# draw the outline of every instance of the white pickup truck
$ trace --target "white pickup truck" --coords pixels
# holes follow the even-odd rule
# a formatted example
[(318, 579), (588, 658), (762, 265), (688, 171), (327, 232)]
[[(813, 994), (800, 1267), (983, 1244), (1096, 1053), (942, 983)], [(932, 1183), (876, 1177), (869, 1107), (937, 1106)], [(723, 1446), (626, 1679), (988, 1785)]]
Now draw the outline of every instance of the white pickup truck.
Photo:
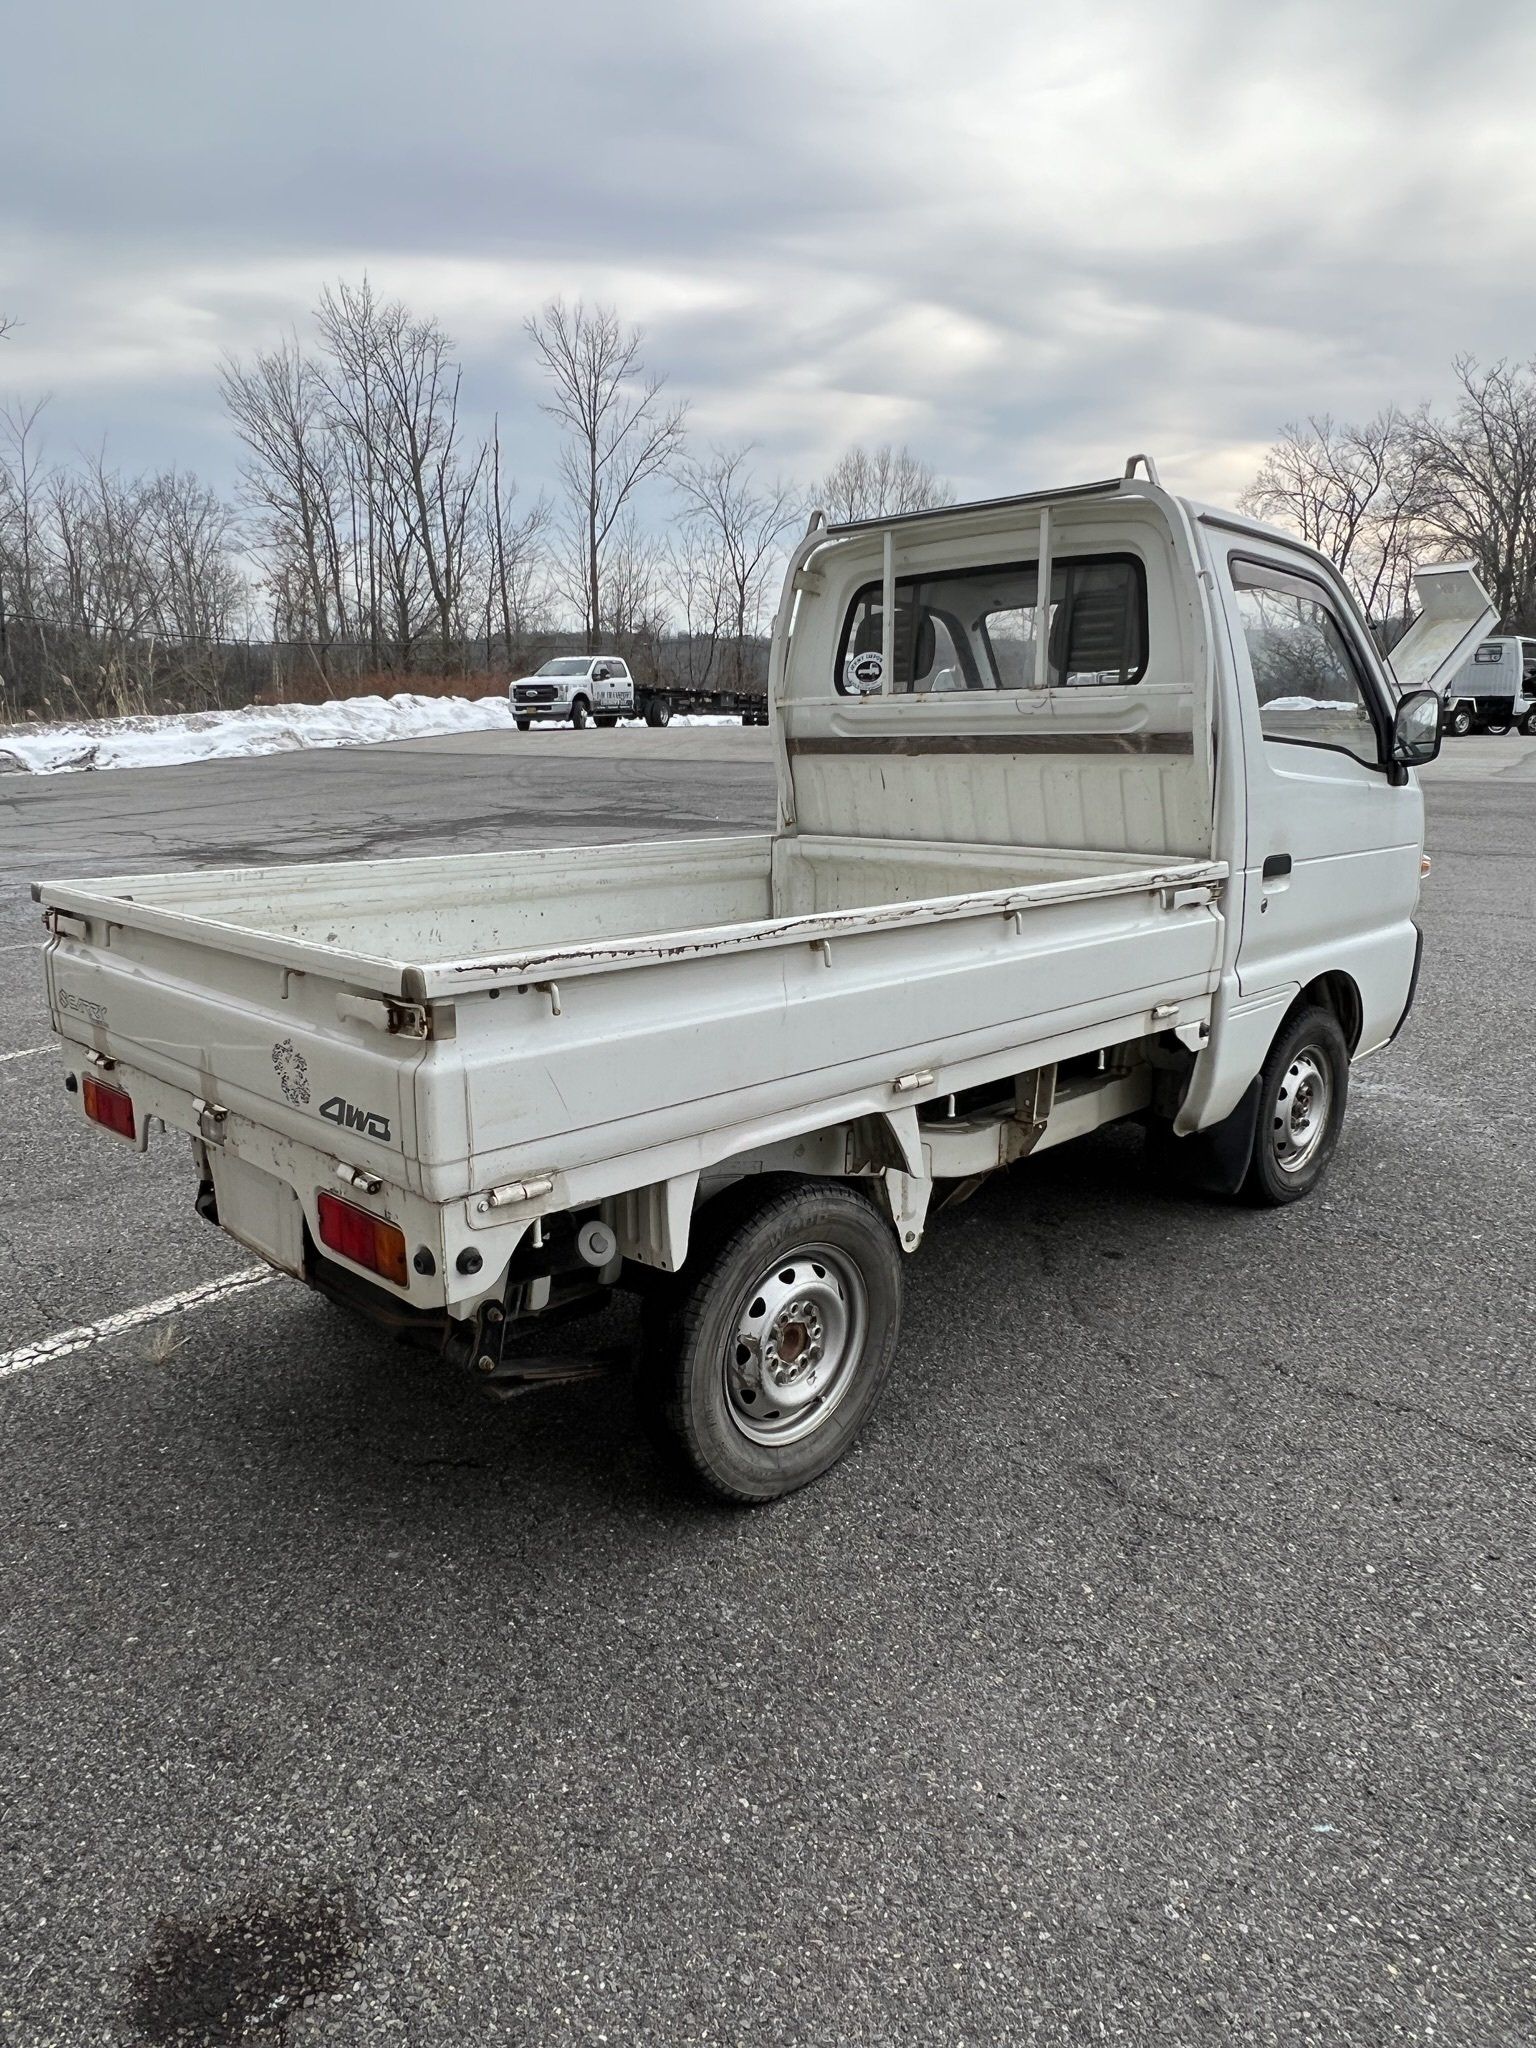
[(633, 679), (626, 662), (615, 655), (554, 657), (529, 676), (516, 679), (508, 685), (508, 699), (517, 728), (526, 732), (535, 721), (570, 721), (578, 730), (590, 725), (613, 727), (621, 717), (644, 715), (648, 724), (659, 725), (669, 722), (670, 710), (663, 701), (637, 703)]
[(642, 719), (650, 727), (665, 727), (677, 713), (738, 716), (743, 724), (767, 724), (767, 708), (761, 685), (745, 677), (737, 687), (683, 682), (637, 682), (626, 661), (614, 654), (554, 656), (530, 676), (514, 679), (508, 686), (508, 702), (518, 729), (525, 732), (538, 722), (569, 722), (579, 730), (590, 725), (610, 729), (622, 719)]
[(1412, 769), (1439, 747), (1437, 685), (1488, 628), (1492, 610), (1469, 569), (1424, 571), (1421, 616), (1387, 670), (1331, 564), (1286, 534), (1167, 494), (1136, 457), (1123, 479), (837, 528), (815, 519), (789, 564), (770, 661), (778, 820), (772, 833), (589, 848), (268, 867), (45, 883), (49, 1003), (80, 1114), (141, 1150), (155, 1126), (191, 1136), (203, 1213), (261, 1256), (508, 1390), (583, 1368), (528, 1353), (525, 1329), (632, 1285), (644, 1298), (638, 1398), (705, 1488), (730, 1501), (766, 1501), (818, 1476), (846, 1449), (873, 1405), (896, 1348), (903, 1269), (935, 1200), (961, 1198), (990, 1172), (1118, 1119), (1137, 1119), (1206, 1185), (1278, 1205), (1315, 1187), (1341, 1132), (1351, 1064), (1389, 1043), (1409, 1010), (1417, 974), (1423, 807)]

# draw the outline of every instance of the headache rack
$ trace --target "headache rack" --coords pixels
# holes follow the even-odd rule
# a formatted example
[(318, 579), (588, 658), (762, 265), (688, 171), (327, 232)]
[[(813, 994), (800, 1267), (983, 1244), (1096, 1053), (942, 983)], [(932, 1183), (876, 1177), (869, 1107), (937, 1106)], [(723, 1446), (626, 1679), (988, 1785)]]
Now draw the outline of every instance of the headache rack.
[(890, 527), (1041, 505), (1087, 496), (1116, 494), (1134, 477), (1138, 465), (1143, 467), (1152, 486), (1161, 487), (1154, 459), (1139, 452), (1129, 457), (1122, 476), (1074, 485), (875, 516), (850, 521), (830, 522), (820, 509), (811, 514), (811, 531), (819, 527), (832, 537), (863, 532), (880, 531)]

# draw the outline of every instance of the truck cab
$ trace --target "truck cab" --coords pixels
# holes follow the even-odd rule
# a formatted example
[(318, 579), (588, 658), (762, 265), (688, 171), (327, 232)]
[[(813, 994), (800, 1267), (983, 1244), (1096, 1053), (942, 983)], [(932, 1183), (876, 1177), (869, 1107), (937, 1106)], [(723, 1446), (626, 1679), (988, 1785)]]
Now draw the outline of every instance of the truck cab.
[(514, 680), (509, 686), (509, 701), (518, 730), (527, 730), (536, 721), (568, 721), (580, 729), (592, 724), (609, 727), (635, 710), (634, 682), (625, 660), (613, 654), (554, 657), (543, 664), (532, 676)]

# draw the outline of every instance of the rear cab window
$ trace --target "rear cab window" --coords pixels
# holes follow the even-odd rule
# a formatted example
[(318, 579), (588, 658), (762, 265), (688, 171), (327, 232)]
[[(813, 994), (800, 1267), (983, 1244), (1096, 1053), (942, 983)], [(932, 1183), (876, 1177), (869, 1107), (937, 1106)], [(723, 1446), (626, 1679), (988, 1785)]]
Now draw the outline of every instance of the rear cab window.
[[(1033, 560), (896, 578), (892, 678), (884, 675), (882, 585), (871, 581), (855, 592), (844, 620), (834, 671), (835, 688), (844, 696), (938, 695), (978, 691), (1013, 691), (1034, 688), (1037, 673), (1038, 563)], [(1132, 685), (1146, 674), (1147, 608), (1145, 570), (1137, 556), (1117, 554), (1055, 558), (1052, 567), (1045, 685), (1051, 689)]]

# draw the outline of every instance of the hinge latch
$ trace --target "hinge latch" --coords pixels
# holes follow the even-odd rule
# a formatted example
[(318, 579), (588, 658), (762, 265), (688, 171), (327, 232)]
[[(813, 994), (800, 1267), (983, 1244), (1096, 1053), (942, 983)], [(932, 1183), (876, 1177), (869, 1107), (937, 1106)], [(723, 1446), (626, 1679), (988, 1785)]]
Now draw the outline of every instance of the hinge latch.
[(553, 1175), (543, 1175), (491, 1188), (475, 1202), (476, 1213), (483, 1213), (540, 1199), (551, 1193), (554, 1185)]
[(1223, 886), (1218, 880), (1193, 885), (1175, 885), (1162, 887), (1159, 892), (1161, 907), (1167, 911), (1213, 905), (1219, 900)]
[(226, 1135), (226, 1123), (229, 1112), (225, 1106), (194, 1096), (192, 1104), (201, 1137), (207, 1142), (222, 1143)]
[(922, 1069), (897, 1076), (891, 1084), (894, 1093), (910, 1093), (931, 1086), (934, 1080), (933, 1069)]
[(335, 997), (337, 1016), (393, 1035), (425, 1039), (430, 1034), (426, 1005), (341, 992)]

